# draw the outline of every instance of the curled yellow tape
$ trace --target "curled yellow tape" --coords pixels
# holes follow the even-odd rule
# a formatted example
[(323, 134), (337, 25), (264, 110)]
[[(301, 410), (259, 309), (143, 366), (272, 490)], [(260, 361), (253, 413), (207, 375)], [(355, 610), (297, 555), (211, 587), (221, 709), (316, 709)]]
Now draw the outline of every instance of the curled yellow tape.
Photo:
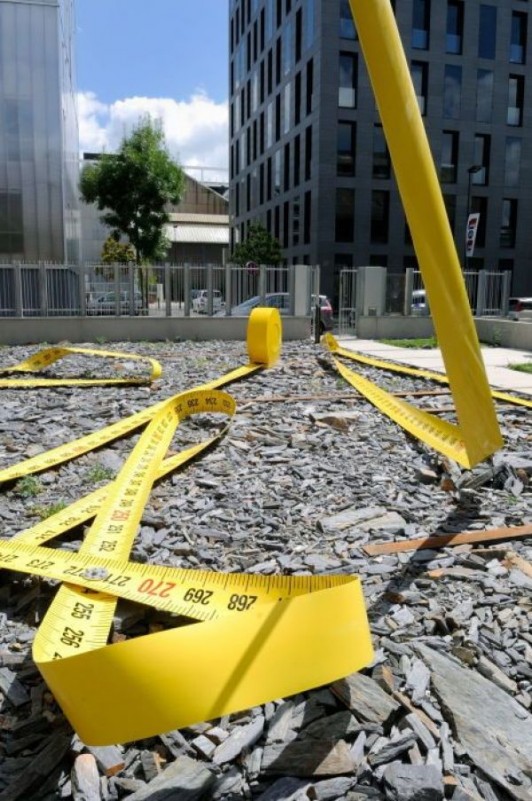
[(84, 348), (56, 346), (49, 348), (43, 349), (16, 365), (6, 368), (0, 369), (0, 373), (8, 374), (17, 373), (34, 373), (44, 369), (59, 360), (71, 354), (77, 354), (133, 361), (140, 361), (149, 363), (151, 370), (149, 377), (145, 379), (141, 378), (61, 378), (56, 379), (46, 378), (34, 378), (26, 379), (6, 378), (0, 379), (0, 388), (27, 388), (69, 386), (128, 385), (149, 383), (161, 377), (162, 369), (160, 363), (156, 360), (149, 357), (122, 352)]

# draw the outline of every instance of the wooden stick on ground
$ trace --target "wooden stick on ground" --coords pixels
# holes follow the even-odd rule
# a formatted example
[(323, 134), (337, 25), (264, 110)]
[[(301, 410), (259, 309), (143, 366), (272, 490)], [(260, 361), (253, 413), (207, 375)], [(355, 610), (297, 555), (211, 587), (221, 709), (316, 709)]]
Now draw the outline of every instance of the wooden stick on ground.
[(389, 554), (413, 550), (430, 549), (466, 543), (481, 543), (491, 541), (498, 541), (515, 539), (532, 536), (532, 524), (510, 528), (506, 527), (474, 532), (468, 531), (455, 534), (443, 535), (437, 535), (396, 542), (385, 542), (363, 545), (362, 550), (369, 555)]

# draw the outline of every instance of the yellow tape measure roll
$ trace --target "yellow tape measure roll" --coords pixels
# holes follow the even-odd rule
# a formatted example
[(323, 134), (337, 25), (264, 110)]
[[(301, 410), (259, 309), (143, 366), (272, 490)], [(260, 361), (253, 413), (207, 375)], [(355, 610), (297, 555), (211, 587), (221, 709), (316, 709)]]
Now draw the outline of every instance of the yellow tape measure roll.
[[(130, 563), (127, 558), (153, 481), (199, 453), (227, 431), (227, 426), (214, 438), (164, 460), (164, 455), (179, 422), (194, 413), (213, 412), (234, 415), (234, 400), (207, 385), (151, 407), (151, 420), (116, 481), (0, 546), (0, 566), (65, 581), (50, 608), (34, 641), (34, 659), (65, 713), (84, 741), (95, 745), (128, 741), (215, 717), (334, 680), (368, 664), (373, 656), (360, 581), (348, 576), (288, 577), (212, 573)], [(117, 595), (203, 622), (107, 646)], [(281, 327), (278, 311), (260, 309), (248, 326), (248, 353), (270, 365), (279, 355)], [(37, 545), (96, 513), (96, 518), (78, 555)], [(240, 368), (210, 384), (218, 384), (256, 372), (257, 364)], [(250, 342), (250, 327), (256, 335), (255, 319), (268, 337), (261, 352), (257, 338)]]
[(150, 376), (146, 379), (138, 378), (103, 378), (99, 379), (87, 378), (83, 379), (77, 378), (38, 378), (24, 379), (4, 378), (0, 379), (0, 388), (26, 388), (72, 386), (130, 385), (151, 383), (161, 376), (162, 370), (160, 363), (152, 358), (123, 352), (71, 347), (58, 346), (41, 350), (22, 362), (11, 367), (0, 369), (0, 373), (8, 374), (15, 373), (34, 373), (44, 369), (59, 360), (71, 354), (87, 355), (105, 358), (113, 358), (130, 361), (140, 361), (149, 363), (151, 368)]
[(270, 367), (278, 360), (281, 348), (282, 334), (281, 318), (278, 310), (273, 308), (259, 307), (252, 311), (253, 324), (248, 330), (247, 346), (250, 362), (260, 363)]

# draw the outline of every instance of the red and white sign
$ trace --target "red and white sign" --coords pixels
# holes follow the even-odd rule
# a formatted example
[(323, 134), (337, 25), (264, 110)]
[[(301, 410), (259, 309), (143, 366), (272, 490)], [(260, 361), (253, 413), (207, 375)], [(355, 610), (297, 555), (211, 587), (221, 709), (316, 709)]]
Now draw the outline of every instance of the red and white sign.
[(473, 257), (480, 216), (480, 213), (471, 213), (468, 218), (466, 230), (466, 257)]

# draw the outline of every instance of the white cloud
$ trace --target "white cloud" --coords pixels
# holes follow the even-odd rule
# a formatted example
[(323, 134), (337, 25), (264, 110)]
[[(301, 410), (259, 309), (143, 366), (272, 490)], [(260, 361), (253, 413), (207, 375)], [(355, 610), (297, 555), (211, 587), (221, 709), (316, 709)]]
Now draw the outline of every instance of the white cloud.
[[(168, 149), (172, 156), (184, 167), (220, 168), (223, 173), (217, 174), (210, 169), (204, 173), (204, 179), (226, 180), (228, 168), (228, 103), (216, 103), (203, 93), (195, 94), (185, 101), (163, 98), (133, 97), (116, 101), (109, 105), (100, 102), (93, 92), (78, 93), (78, 107), (80, 138), (80, 148), (82, 152), (114, 152), (119, 146), (124, 136), (128, 135), (142, 116), (148, 115), (162, 124)], [(197, 173), (193, 173), (198, 178), (202, 177)]]

